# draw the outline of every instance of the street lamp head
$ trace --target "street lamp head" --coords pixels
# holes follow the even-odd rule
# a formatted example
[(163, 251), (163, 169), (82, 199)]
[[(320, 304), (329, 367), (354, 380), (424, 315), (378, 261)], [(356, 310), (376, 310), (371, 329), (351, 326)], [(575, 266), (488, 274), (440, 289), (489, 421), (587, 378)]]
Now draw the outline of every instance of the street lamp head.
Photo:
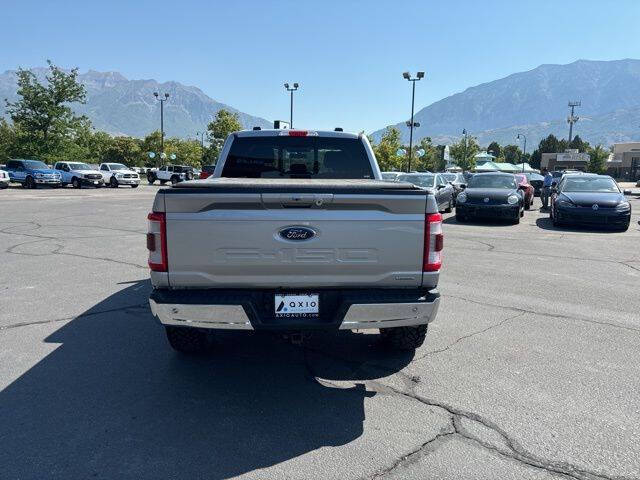
[(288, 83), (284, 83), (284, 87), (287, 89), (289, 89), (289, 84)]
[(408, 79), (406, 80), (410, 80), (410, 78), (411, 76), (409, 72), (403, 72), (403, 78)]
[(165, 93), (165, 95), (164, 93), (165, 99), (169, 98), (169, 93)]
[(466, 129), (463, 129), (462, 134), (464, 135), (468, 134), (467, 133)]
[(153, 94), (157, 99), (158, 95), (158, 92), (153, 92)]
[(300, 86), (299, 85), (298, 83), (294, 83), (293, 85), (294, 89), (296, 89)]
[(424, 78), (425, 72), (417, 72), (417, 78), (420, 79)]

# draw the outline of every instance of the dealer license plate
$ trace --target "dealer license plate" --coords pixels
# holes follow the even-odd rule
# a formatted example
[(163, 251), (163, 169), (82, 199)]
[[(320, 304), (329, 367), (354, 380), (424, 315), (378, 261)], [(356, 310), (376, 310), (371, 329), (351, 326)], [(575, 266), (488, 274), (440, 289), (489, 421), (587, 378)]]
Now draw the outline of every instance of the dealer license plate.
[(276, 317), (318, 317), (319, 313), (319, 294), (275, 294), (274, 311)]

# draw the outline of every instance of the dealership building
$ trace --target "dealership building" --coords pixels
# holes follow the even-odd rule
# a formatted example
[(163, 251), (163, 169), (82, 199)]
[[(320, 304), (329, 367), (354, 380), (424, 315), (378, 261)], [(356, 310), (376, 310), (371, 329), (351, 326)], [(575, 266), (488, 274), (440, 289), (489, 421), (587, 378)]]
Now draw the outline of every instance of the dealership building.
[(607, 173), (612, 176), (619, 179), (632, 181), (636, 181), (640, 179), (640, 142), (627, 142), (625, 143), (615, 143), (613, 146), (613, 151), (610, 155), (607, 161)]
[(562, 170), (573, 170), (586, 171), (591, 156), (587, 153), (579, 153), (577, 149), (568, 149), (561, 153), (542, 153), (540, 165), (542, 169), (548, 169), (549, 171)]

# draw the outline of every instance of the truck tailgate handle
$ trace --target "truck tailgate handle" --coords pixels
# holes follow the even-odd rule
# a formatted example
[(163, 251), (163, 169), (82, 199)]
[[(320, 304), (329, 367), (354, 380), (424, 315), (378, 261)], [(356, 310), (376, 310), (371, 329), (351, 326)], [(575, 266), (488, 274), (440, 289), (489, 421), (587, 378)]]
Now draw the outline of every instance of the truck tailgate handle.
[(333, 201), (333, 194), (293, 193), (291, 194), (262, 194), (262, 201), (265, 206), (273, 208), (322, 208), (322, 206)]

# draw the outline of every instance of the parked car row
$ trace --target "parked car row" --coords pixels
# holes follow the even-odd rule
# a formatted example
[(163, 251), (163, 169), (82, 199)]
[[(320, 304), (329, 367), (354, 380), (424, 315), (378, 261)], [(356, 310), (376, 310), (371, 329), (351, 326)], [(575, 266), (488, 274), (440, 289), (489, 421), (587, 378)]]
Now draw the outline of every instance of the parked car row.
[[(434, 173), (426, 172), (418, 173), (382, 172), (383, 179), (406, 182), (431, 190), (437, 201), (440, 212), (449, 212), (456, 207), (456, 221), (461, 222), (478, 218), (505, 219), (517, 225), (525, 211), (530, 209), (536, 196), (542, 188), (543, 176), (532, 173), (513, 174), (496, 172), (474, 174), (467, 176), (457, 173)], [(631, 191), (622, 191), (611, 176), (565, 171), (552, 173), (554, 177), (552, 190), (550, 216), (554, 226), (569, 224), (596, 225), (608, 226), (626, 231), (630, 225), (631, 205), (624, 197)]]

